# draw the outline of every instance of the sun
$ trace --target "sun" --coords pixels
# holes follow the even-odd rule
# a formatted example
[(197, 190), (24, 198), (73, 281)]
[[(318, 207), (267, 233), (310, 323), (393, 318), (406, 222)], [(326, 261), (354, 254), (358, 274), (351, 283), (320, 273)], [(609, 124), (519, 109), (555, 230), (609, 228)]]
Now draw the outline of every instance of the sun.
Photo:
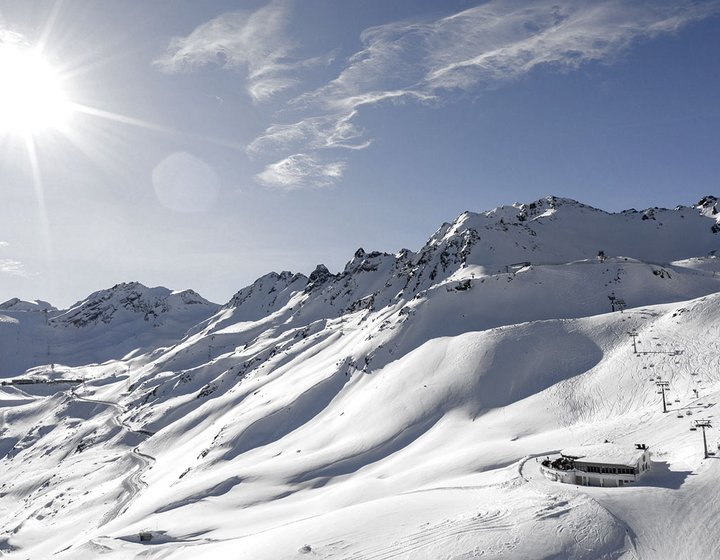
[(32, 135), (51, 129), (61, 129), (67, 124), (71, 111), (71, 105), (63, 90), (61, 77), (36, 50), (26, 49), (13, 45), (0, 45), (0, 110), (0, 133), (10, 133)]

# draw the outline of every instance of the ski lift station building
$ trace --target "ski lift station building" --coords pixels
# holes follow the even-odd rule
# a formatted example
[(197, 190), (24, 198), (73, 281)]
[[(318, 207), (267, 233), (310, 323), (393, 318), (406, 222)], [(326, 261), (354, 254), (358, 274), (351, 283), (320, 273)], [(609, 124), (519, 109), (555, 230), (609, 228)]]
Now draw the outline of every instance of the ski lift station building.
[(588, 486), (611, 487), (621, 487), (636, 481), (650, 468), (650, 452), (646, 444), (635, 444), (634, 447), (605, 443), (602, 444), (565, 449), (561, 451), (560, 457), (554, 460), (547, 459), (541, 462), (541, 472), (545, 477), (558, 482)]

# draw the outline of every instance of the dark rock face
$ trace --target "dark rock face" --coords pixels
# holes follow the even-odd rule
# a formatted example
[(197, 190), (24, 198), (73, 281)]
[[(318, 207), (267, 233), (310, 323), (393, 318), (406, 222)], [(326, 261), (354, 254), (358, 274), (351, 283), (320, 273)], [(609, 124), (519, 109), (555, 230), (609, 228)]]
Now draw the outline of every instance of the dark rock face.
[(330, 279), (335, 277), (329, 271), (325, 265), (319, 264), (316, 268), (310, 275), (305, 289), (305, 293), (310, 293), (323, 285)]
[(718, 201), (716, 197), (711, 195), (707, 195), (700, 200), (696, 205), (703, 208), (714, 208), (716, 213), (718, 211), (713, 207), (715, 207)]

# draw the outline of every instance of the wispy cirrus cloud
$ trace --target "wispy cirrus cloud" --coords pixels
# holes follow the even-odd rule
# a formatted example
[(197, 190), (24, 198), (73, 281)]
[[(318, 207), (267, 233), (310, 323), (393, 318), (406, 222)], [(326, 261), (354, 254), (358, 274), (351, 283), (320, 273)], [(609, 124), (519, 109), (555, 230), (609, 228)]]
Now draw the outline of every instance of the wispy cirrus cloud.
[[(659, 35), (674, 32), (686, 24), (705, 18), (719, 11), (720, 7), (717, 1), (706, 2), (661, 0), (630, 2), (619, 0), (598, 1), (587, 0), (555, 2), (494, 2), (464, 11), (413, 31), (429, 47), (420, 88), (433, 91), (459, 89), (467, 90), (481, 85), (516, 79), (545, 64), (556, 70), (573, 70), (588, 62), (612, 62), (635, 42), (652, 39)], [(377, 28), (371, 32), (372, 42), (388, 45), (395, 41), (395, 31), (388, 29)]]
[[(24, 263), (15, 259), (5, 258), (0, 258), (0, 273), (24, 277), (28, 276)], [(9, 243), (5, 241), (0, 241), (0, 250), (9, 247)]]
[(247, 91), (254, 101), (264, 101), (298, 83), (297, 73), (309, 67), (327, 62), (325, 57), (300, 60), (293, 57), (295, 45), (285, 38), (289, 12), (285, 4), (274, 2), (253, 12), (240, 11), (223, 14), (199, 26), (186, 37), (177, 37), (172, 40), (167, 50), (155, 63), (162, 70), (171, 73), (192, 71), (202, 66), (211, 65), (246, 72)]
[(369, 97), (381, 102), (388, 95), (397, 96), (402, 92), (424, 98), (447, 96), (451, 90), (470, 90), (480, 87), (493, 87), (499, 82), (516, 79), (543, 65), (559, 70), (575, 69), (591, 61), (610, 62), (634, 43), (675, 31), (687, 24), (720, 12), (720, 3), (715, 0), (705, 2), (660, 0), (629, 2), (618, 0), (495, 0), (434, 21), (389, 23), (367, 29), (360, 35), (364, 47), (350, 58), (341, 73), (324, 87), (304, 96), (305, 101), (313, 100), (331, 107), (356, 99), (366, 104)]
[[(362, 108), (381, 103), (415, 101), (427, 102), (448, 100), (458, 92), (472, 92), (497, 87), (543, 67), (551, 71), (570, 71), (590, 62), (611, 63), (635, 43), (673, 32), (688, 24), (719, 13), (720, 6), (717, 0), (699, 1), (652, 0), (633, 2), (618, 0), (494, 0), (449, 16), (433, 20), (394, 22), (367, 29), (361, 33), (362, 48), (350, 57), (338, 75), (326, 84), (293, 100), (289, 107), (302, 116), (289, 123), (274, 123), (248, 146), (248, 152), (255, 154), (297, 149), (315, 154), (318, 150), (334, 148), (359, 149), (368, 147), (371, 142), (357, 123)], [(300, 180), (303, 172), (299, 169), (295, 179)]]
[(302, 143), (307, 149), (336, 148), (344, 148), (354, 150), (368, 147), (371, 141), (362, 139), (364, 131), (351, 121), (356, 114), (356, 110), (351, 110), (346, 115), (325, 115), (306, 118), (294, 123), (272, 125), (263, 134), (248, 145), (247, 150), (251, 153), (258, 153), (282, 148), (286, 145), (294, 143)]
[(20, 34), (11, 30), (3, 28), (5, 24), (0, 15), (0, 44), (11, 45), (21, 45), (25, 43), (25, 38)]
[(283, 190), (292, 190), (308, 188), (318, 188), (327, 187), (333, 184), (341, 177), (346, 163), (341, 161), (325, 162), (312, 155), (297, 153), (289, 156), (277, 162), (268, 165), (263, 172), (259, 173), (256, 177), (259, 183), (267, 187)]
[(20, 276), (24, 277), (27, 276), (27, 272), (23, 263), (19, 261), (12, 259), (0, 259), (0, 273), (8, 274), (16, 276)]

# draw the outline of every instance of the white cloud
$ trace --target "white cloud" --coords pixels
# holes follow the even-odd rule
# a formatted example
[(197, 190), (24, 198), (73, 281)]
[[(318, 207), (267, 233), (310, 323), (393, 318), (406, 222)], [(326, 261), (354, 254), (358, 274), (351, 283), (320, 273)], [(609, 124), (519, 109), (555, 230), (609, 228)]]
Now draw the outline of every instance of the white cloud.
[[(16, 32), (5, 29), (0, 29), (0, 44), (5, 44), (15, 46), (25, 45), (26, 41), (24, 36)], [(0, 20), (0, 25), (4, 24), (1, 18)]]
[(289, 14), (284, 4), (271, 3), (253, 12), (240, 11), (224, 14), (198, 27), (186, 37), (177, 37), (172, 40), (165, 54), (154, 62), (163, 70), (171, 73), (190, 71), (202, 66), (213, 64), (230, 69), (242, 69), (246, 71), (248, 92), (255, 101), (262, 101), (295, 85), (298, 79), (288, 76), (289, 72), (305, 65), (305, 61), (292, 61), (293, 44), (283, 37)]
[(247, 148), (248, 152), (255, 154), (263, 152), (271, 152), (293, 143), (301, 144), (307, 149), (335, 148), (360, 149), (367, 147), (371, 141), (362, 139), (364, 131), (352, 122), (357, 113), (353, 108), (347, 113), (341, 113), (307, 118), (294, 123), (273, 125), (268, 128), (263, 135), (253, 140)]
[(305, 149), (333, 148), (338, 147), (360, 149), (369, 145), (358, 125), (353, 122), (361, 107), (388, 101), (399, 102), (411, 99), (425, 101), (446, 99), (456, 90), (470, 91), (491, 87), (523, 76), (543, 65), (556, 70), (574, 69), (590, 61), (610, 62), (635, 42), (675, 31), (687, 23), (705, 18), (719, 11), (718, 2), (683, 2), (664, 0), (629, 2), (618, 0), (539, 0), (529, 1), (495, 0), (437, 20), (391, 23), (367, 29), (360, 35), (364, 47), (352, 56), (337, 77), (325, 85), (294, 100), (293, 107), (304, 109), (308, 116), (290, 124), (273, 124), (248, 147), (251, 153), (300, 145)]
[[(0, 274), (7, 274), (15, 276), (26, 277), (28, 276), (24, 263), (15, 259), (7, 258), (0, 258)], [(10, 243), (6, 241), (0, 241), (0, 249), (4, 249), (10, 246)]]
[(307, 188), (320, 188), (330, 186), (340, 179), (345, 167), (345, 163), (340, 161), (330, 162), (322, 162), (311, 155), (299, 153), (291, 155), (279, 161), (266, 166), (265, 170), (256, 176), (257, 181), (264, 186), (284, 190), (293, 190)]
[(381, 88), (419, 92), (423, 95), (442, 95), (440, 90), (457, 89), (467, 90), (523, 76), (541, 64), (573, 69), (589, 61), (610, 61), (636, 41), (653, 38), (660, 34), (673, 32), (687, 23), (707, 17), (720, 10), (717, 0), (701, 3), (658, 0), (642, 2), (627, 2), (620, 0), (537, 0), (531, 1), (495, 0), (434, 21), (386, 24), (365, 30), (361, 36), (364, 48), (351, 58), (348, 65), (337, 78), (315, 93), (320, 97), (352, 97)]
[(560, 68), (576, 68), (586, 62), (611, 60), (635, 41), (675, 31), (687, 23), (701, 19), (719, 11), (718, 1), (699, 3), (656, 0), (649, 2), (555, 0), (531, 1), (495, 0), (434, 21), (385, 24), (365, 30), (360, 36), (364, 47), (352, 56), (341, 73), (325, 86), (302, 97), (329, 106), (346, 105), (354, 100), (368, 104), (404, 94), (426, 99), (447, 95), (443, 90), (461, 89), (468, 90), (519, 77), (544, 64)]
[[(603, 2), (593, 1), (577, 2), (493, 2), (467, 10), (416, 29), (408, 29), (403, 38), (412, 33), (428, 46), (428, 55), (424, 62), (425, 74), (420, 87), (426, 90), (451, 89), (469, 89), (485, 84), (518, 78), (541, 65), (551, 65), (556, 69), (574, 69), (585, 63), (593, 61), (609, 62), (636, 41), (650, 39), (660, 34), (673, 32), (683, 25), (706, 17), (718, 11), (718, 2), (703, 3), (654, 0), (650, 2), (627, 2), (612, 0)], [(396, 45), (395, 33), (378, 29), (372, 35), (374, 43), (386, 49)]]
[[(294, 153), (268, 166), (256, 177), (261, 184), (287, 189), (313, 185), (322, 186), (339, 180), (345, 163), (323, 164), (318, 152), (329, 149), (365, 149), (372, 143), (357, 121), (363, 108), (382, 103), (446, 101), (458, 92), (472, 92), (495, 87), (520, 78), (542, 67), (550, 71), (570, 71), (590, 62), (611, 63), (636, 42), (671, 33), (687, 24), (720, 12), (719, 0), (492, 0), (446, 17), (428, 20), (394, 22), (366, 29), (361, 34), (362, 48), (347, 59), (336, 77), (322, 86), (292, 99), (283, 114), (294, 114), (294, 121), (273, 123), (246, 148), (251, 155)], [(330, 62), (328, 56), (302, 61), (292, 58), (296, 46), (283, 39), (289, 16), (287, 5), (274, 2), (256, 11), (228, 13), (202, 25), (185, 38), (176, 38), (157, 65), (172, 73), (210, 64), (247, 71), (247, 91), (257, 102), (299, 85), (303, 69)]]
[(16, 276), (27, 277), (25, 266), (22, 262), (12, 259), (0, 259), (0, 273), (8, 274)]

